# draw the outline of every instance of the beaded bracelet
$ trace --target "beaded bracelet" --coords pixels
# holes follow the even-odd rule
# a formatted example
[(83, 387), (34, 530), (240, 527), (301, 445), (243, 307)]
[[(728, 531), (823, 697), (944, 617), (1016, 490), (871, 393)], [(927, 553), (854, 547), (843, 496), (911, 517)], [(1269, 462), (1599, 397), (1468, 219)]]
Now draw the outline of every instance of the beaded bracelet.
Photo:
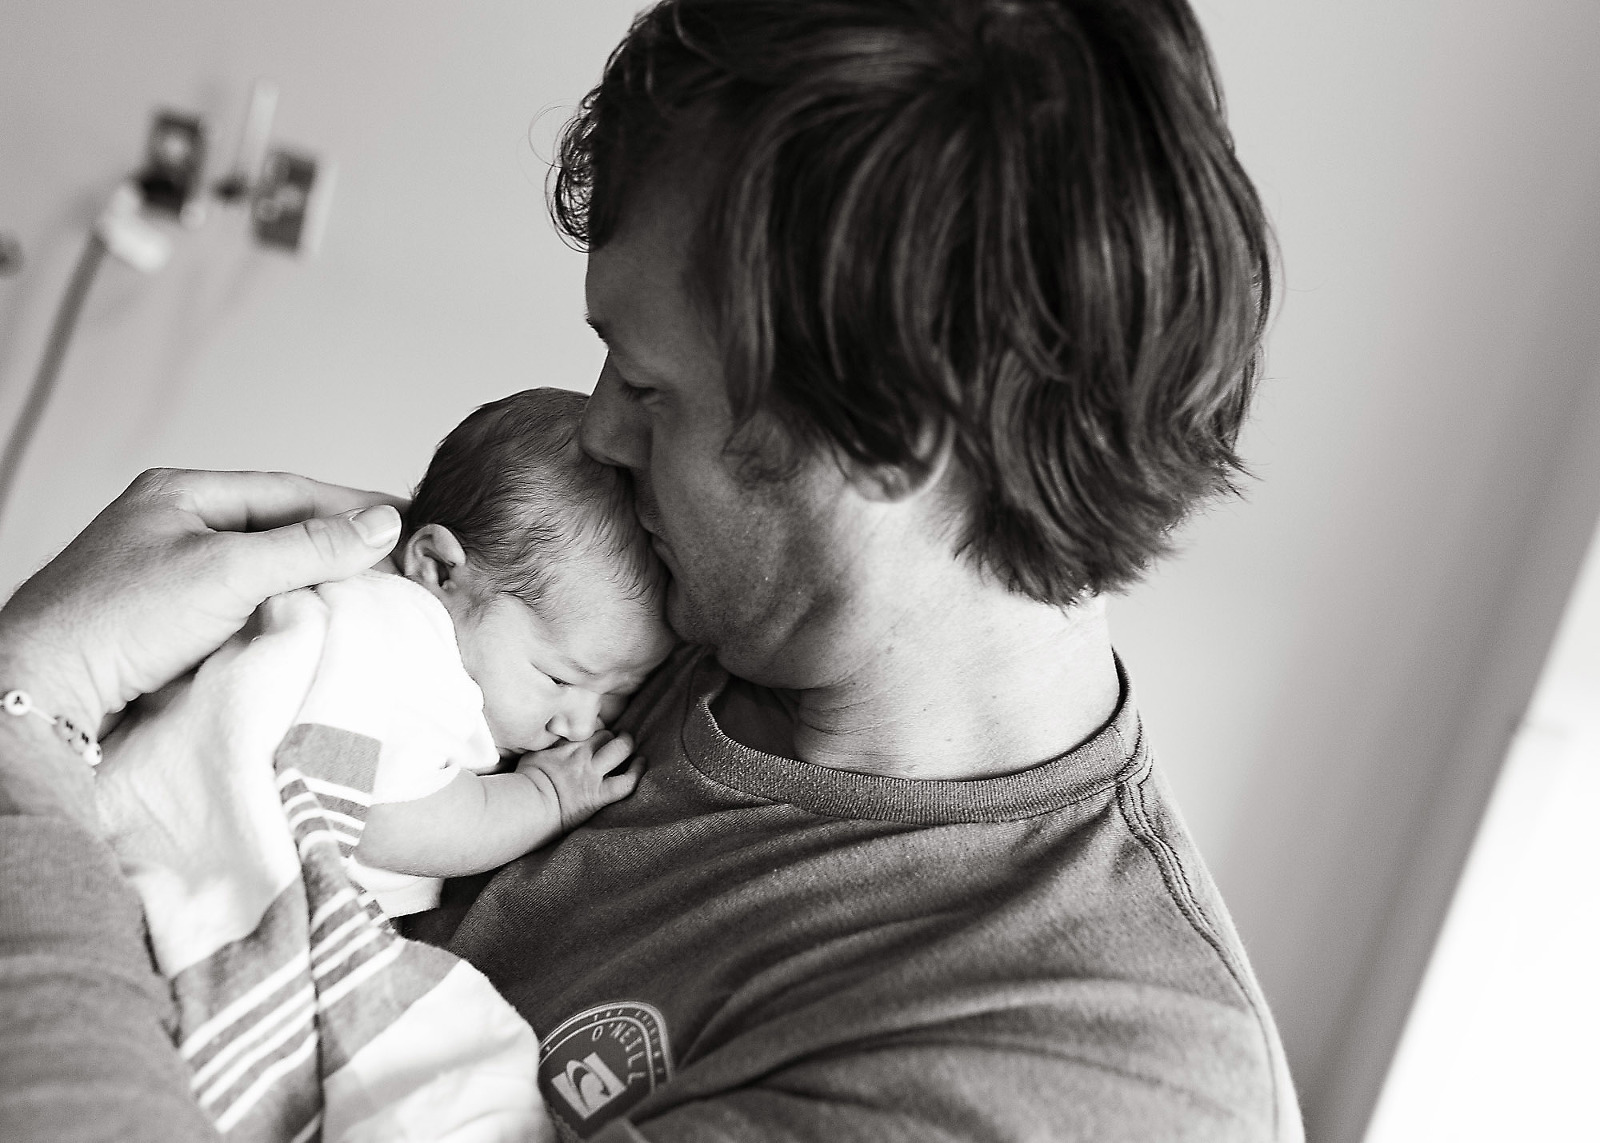
[(6, 714), (17, 717), (32, 715), (52, 725), (59, 737), (91, 766), (97, 766), (103, 758), (100, 745), (87, 730), (79, 728), (72, 720), (60, 715), (52, 716), (37, 709), (30, 695), (20, 690), (11, 690), (0, 697), (0, 707)]

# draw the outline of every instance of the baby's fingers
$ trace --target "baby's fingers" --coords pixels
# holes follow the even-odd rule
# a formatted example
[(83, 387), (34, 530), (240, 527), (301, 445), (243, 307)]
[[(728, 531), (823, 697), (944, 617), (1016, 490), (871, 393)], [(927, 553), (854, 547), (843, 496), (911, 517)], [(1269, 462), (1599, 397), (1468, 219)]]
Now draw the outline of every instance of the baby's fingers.
[(622, 766), (626, 762), (634, 747), (634, 741), (630, 734), (622, 733), (615, 736), (594, 751), (592, 758), (592, 766), (595, 772), (603, 775)]
[(601, 783), (601, 795), (610, 800), (617, 800), (628, 796), (634, 791), (643, 773), (645, 766), (643, 757), (635, 757), (624, 771), (605, 778)]

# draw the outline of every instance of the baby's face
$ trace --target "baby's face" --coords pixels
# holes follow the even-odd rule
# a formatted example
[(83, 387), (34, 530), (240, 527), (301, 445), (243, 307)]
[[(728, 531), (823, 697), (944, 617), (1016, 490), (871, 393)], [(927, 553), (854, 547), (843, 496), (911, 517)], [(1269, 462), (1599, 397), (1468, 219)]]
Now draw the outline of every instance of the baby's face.
[(568, 616), (546, 616), (515, 596), (496, 595), (477, 608), (450, 607), (464, 667), (483, 692), (485, 716), (497, 746), (506, 754), (545, 749), (561, 740), (583, 741), (620, 712), (626, 699), (670, 651), (673, 639), (658, 610), (626, 598), (613, 585), (576, 577), (561, 593), (569, 607)]

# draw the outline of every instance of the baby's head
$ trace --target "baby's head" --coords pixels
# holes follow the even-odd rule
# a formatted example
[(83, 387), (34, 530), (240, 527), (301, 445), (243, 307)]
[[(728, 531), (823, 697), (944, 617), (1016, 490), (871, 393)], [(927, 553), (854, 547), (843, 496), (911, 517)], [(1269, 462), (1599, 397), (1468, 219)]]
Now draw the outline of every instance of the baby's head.
[(484, 693), (486, 719), (502, 752), (540, 750), (561, 739), (580, 741), (592, 735), (667, 654), (673, 639), (662, 617), (665, 574), (635, 516), (623, 475), (583, 454), (577, 438), (586, 397), (566, 390), (535, 388), (480, 407), (450, 433), (436, 452), (406, 514), (406, 537), (395, 557), (403, 574), (438, 597), (451, 616), (465, 667)]

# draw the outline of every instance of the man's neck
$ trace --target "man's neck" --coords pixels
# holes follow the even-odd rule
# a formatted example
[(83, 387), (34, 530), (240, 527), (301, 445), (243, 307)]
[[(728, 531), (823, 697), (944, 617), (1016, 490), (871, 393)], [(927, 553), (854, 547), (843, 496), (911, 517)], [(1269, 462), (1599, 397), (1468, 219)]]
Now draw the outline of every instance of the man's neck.
[(913, 779), (949, 780), (993, 777), (1021, 770), (1068, 751), (1089, 738), (1112, 717), (1119, 697), (1119, 684), (1101, 601), (1064, 610), (1010, 595), (991, 592), (962, 606), (919, 610), (879, 626), (849, 669), (822, 685), (798, 691), (771, 691), (735, 678), (713, 708), (724, 733), (749, 747), (833, 768)]

